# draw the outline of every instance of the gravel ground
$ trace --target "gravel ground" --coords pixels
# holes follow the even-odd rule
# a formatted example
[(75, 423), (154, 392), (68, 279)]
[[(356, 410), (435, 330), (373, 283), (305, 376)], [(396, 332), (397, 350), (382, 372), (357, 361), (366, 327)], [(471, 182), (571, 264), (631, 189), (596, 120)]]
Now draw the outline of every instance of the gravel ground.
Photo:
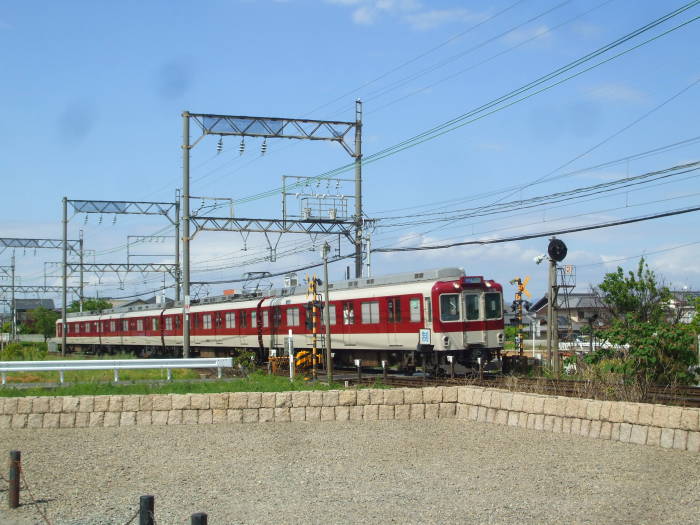
[[(137, 508), (140, 494), (155, 494), (156, 519), (159, 525), (188, 524), (192, 512), (208, 512), (210, 524), (339, 524), (343, 523), (498, 524), (668, 524), (697, 523), (700, 504), (700, 454), (618, 443), (459, 420), (437, 420), (181, 426), (0, 431), (4, 459), (12, 448), (22, 450), (24, 467), (36, 498), (44, 501), (53, 525), (80, 524), (125, 524)], [(25, 525), (42, 522), (23, 491), (21, 508), (9, 511), (4, 483), (0, 480), (0, 524)]]

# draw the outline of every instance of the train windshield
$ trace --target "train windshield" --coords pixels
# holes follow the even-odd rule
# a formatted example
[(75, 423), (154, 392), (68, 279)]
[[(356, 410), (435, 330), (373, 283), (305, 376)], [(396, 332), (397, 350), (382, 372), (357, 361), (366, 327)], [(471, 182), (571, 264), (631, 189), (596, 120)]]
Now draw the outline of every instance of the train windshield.
[(470, 293), (472, 294), (465, 294), (464, 298), (465, 308), (465, 315), (467, 321), (480, 320), (480, 298), (479, 294)]
[(502, 316), (502, 301), (501, 294), (496, 292), (485, 293), (485, 301), (486, 319), (500, 319)]

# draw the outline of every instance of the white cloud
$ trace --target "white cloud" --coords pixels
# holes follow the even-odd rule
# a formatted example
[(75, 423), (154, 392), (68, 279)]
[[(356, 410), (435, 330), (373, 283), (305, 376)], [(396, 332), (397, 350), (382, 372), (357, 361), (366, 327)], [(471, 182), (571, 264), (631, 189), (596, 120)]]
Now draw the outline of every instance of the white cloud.
[(404, 16), (403, 19), (407, 22), (414, 28), (420, 30), (429, 30), (447, 23), (460, 22), (467, 22), (476, 20), (481, 18), (481, 15), (477, 15), (466, 9), (459, 8), (454, 9), (432, 10), (420, 12)]
[(646, 93), (624, 84), (618, 83), (609, 83), (590, 89), (587, 94), (590, 99), (617, 102), (640, 103), (647, 101), (648, 97)]
[(537, 26), (529, 28), (524, 28), (511, 31), (503, 37), (506, 42), (510, 44), (519, 44), (532, 39), (537, 39), (541, 42), (547, 42), (551, 40), (552, 36), (550, 29), (547, 25), (542, 24)]

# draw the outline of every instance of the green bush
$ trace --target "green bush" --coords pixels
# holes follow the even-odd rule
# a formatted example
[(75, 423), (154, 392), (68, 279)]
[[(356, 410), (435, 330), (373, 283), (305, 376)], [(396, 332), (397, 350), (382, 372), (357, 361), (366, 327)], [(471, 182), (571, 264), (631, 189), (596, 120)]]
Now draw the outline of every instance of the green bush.
[(0, 353), (0, 361), (34, 361), (45, 360), (47, 355), (47, 345), (44, 343), (13, 342), (5, 346)]

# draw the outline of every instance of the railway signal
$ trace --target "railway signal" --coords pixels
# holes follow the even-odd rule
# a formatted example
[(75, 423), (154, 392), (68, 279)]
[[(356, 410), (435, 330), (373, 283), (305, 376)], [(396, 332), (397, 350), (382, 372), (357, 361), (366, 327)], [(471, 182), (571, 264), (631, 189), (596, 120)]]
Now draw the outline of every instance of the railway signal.
[(515, 284), (517, 287), (515, 294), (515, 299), (513, 303), (513, 309), (516, 313), (516, 319), (518, 323), (517, 328), (517, 332), (515, 342), (519, 357), (523, 355), (524, 346), (523, 325), (523, 302), (522, 295), (524, 294), (529, 298), (533, 297), (526, 287), (531, 277), (527, 276), (524, 280), (518, 277), (510, 281), (510, 284)]

